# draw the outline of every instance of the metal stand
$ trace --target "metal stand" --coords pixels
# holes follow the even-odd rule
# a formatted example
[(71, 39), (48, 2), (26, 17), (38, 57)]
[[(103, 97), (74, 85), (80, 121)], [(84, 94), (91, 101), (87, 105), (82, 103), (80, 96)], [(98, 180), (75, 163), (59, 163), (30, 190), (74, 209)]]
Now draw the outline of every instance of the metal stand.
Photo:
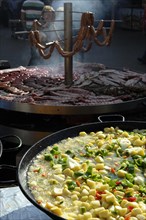
[[(79, 32), (73, 45), (72, 38), (73, 40), (72, 32), (73, 28), (72, 27), (72, 3), (64, 3), (64, 50), (62, 47), (59, 43), (59, 41), (55, 41), (49, 42), (44, 45), (40, 42), (39, 38), (40, 38), (39, 32), (37, 28), (41, 25), (37, 20), (34, 20), (33, 27), (34, 25), (34, 30), (30, 31), (29, 36), (30, 36), (30, 40), (33, 45), (38, 48), (40, 55), (45, 59), (49, 59), (54, 50), (55, 47), (59, 53), (64, 57), (64, 67), (65, 83), (69, 88), (73, 83), (73, 55), (83, 49), (85, 53), (86, 52), (90, 50), (92, 45), (92, 42), (94, 42), (99, 46), (107, 46), (110, 44), (114, 27), (114, 20), (111, 21), (111, 24), (110, 29), (108, 34), (107, 34), (105, 29), (103, 26), (105, 21), (101, 20), (96, 31), (94, 27), (93, 28), (94, 22), (94, 18), (93, 13), (89, 12), (82, 13), (81, 22)], [(86, 47), (83, 47), (83, 42), (87, 39), (88, 43), (87, 43)], [(102, 40), (98, 39), (101, 34), (103, 38)]]
[[(68, 51), (72, 51), (72, 3), (64, 3), (64, 40), (65, 38), (64, 50), (70, 52)], [(73, 79), (73, 57), (71, 56), (69, 57), (65, 57), (64, 61), (65, 75), (65, 84), (68, 86), (72, 85)]]

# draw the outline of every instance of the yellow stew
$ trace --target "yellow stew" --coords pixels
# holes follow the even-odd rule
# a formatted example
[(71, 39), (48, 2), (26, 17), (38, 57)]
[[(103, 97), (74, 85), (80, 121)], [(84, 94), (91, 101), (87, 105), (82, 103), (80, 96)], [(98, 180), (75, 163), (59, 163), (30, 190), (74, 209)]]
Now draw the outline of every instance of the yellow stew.
[(134, 130), (130, 132), (112, 127), (106, 127), (103, 131), (91, 132), (88, 134), (84, 131), (79, 133), (78, 137), (64, 139), (60, 142), (48, 147), (36, 156), (29, 167), (28, 174), (28, 185), (36, 201), (43, 207), (56, 214), (57, 215), (69, 220), (146, 220), (146, 130)]

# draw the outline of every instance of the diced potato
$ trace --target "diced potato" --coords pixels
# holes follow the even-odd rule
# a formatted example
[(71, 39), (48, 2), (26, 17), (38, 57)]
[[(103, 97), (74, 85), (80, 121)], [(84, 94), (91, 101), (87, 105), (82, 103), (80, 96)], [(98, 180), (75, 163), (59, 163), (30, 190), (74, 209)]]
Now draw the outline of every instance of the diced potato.
[(111, 194), (112, 195), (107, 195), (105, 199), (106, 199), (106, 202), (110, 203), (114, 203), (116, 200), (115, 196)]
[(120, 216), (125, 216), (127, 214), (128, 210), (127, 208), (121, 208), (121, 206), (115, 206), (116, 211), (117, 211)]
[(55, 214), (59, 216), (63, 215), (62, 214), (62, 212), (61, 208), (60, 208), (56, 206), (55, 206), (50, 209), (54, 214)]
[(71, 198), (73, 201), (78, 200), (78, 196), (76, 195), (72, 195)]
[(96, 188), (97, 190), (102, 192), (106, 190), (109, 190), (109, 185), (107, 184), (100, 184), (96, 186)]
[(102, 147), (105, 141), (103, 140), (98, 140), (97, 139), (96, 144), (99, 148)]
[(144, 177), (140, 176), (136, 176), (135, 178), (134, 176), (134, 182), (139, 185), (143, 185), (145, 182), (145, 181)]
[(127, 205), (135, 208), (139, 208), (137, 207), (139, 206), (137, 202), (128, 202)]
[(135, 147), (128, 149), (128, 151), (130, 154), (131, 155), (137, 155), (144, 156), (145, 154), (145, 150), (141, 147)]
[(133, 216), (137, 216), (138, 214), (142, 214), (142, 210), (139, 208), (134, 208), (133, 210), (132, 208), (131, 215)]
[(74, 200), (76, 201), (73, 201), (73, 205), (75, 206), (79, 206), (78, 207), (82, 205), (82, 202), (78, 200)]
[(99, 217), (102, 218), (106, 218), (106, 219), (110, 217), (110, 213), (109, 210), (103, 210), (99, 212)]
[(62, 194), (66, 196), (71, 195), (71, 193), (66, 187), (65, 189), (64, 187), (63, 192)]
[(78, 214), (78, 216), (76, 216), (76, 220), (83, 220), (83, 215), (82, 214)]
[(104, 132), (109, 133), (110, 129), (109, 127), (105, 127), (104, 130)]
[(109, 182), (110, 180), (110, 178), (106, 176), (104, 176), (103, 179), (104, 181)]
[(87, 171), (87, 167), (88, 167), (87, 163), (83, 163), (81, 166), (81, 168), (84, 170), (82, 171)]
[(62, 196), (58, 196), (57, 195), (56, 200), (60, 202), (60, 201), (64, 201), (66, 199)]
[(88, 200), (88, 196), (82, 196), (80, 199), (80, 200), (85, 202), (86, 201)]
[(90, 188), (94, 189), (96, 185), (97, 184), (93, 181), (89, 179), (87, 179), (87, 184)]
[(89, 142), (88, 145), (90, 147), (94, 147), (94, 145), (95, 141), (91, 141), (93, 142)]
[(107, 203), (104, 199), (102, 202), (102, 206), (106, 209), (109, 207), (109, 203)]
[(29, 183), (31, 186), (37, 186), (37, 182), (35, 181), (33, 181)]
[(63, 190), (61, 189), (63, 188), (60, 188), (54, 187), (53, 192), (52, 190), (52, 195), (57, 196), (62, 195)]
[(52, 178), (53, 179), (49, 179), (48, 183), (49, 181), (49, 183), (54, 185), (59, 183), (57, 180)]
[(104, 161), (102, 157), (101, 156), (97, 156), (95, 159), (96, 162), (99, 163), (104, 163)]
[(146, 206), (144, 202), (140, 201), (139, 204), (139, 206), (142, 210), (145, 215), (146, 215)]
[(127, 207), (129, 202), (126, 200), (122, 200), (121, 205), (121, 207)]
[(87, 134), (87, 133), (83, 131), (78, 134), (81, 136), (86, 136)]
[(122, 133), (123, 138), (124, 137), (129, 137), (129, 133), (125, 131)]
[(89, 202), (82, 202), (82, 207), (83, 205), (86, 209), (87, 210), (91, 209), (90, 208), (90, 206)]
[(119, 191), (116, 190), (114, 193), (114, 195), (122, 198), (124, 197), (125, 192)]
[(54, 178), (60, 182), (65, 180), (65, 176), (62, 172), (62, 174), (56, 175), (54, 173)]
[(79, 197), (80, 196), (80, 192), (75, 190), (72, 192), (72, 195), (77, 195)]
[(47, 202), (45, 206), (45, 208), (49, 209), (50, 211), (51, 207), (52, 209), (54, 205), (52, 203), (48, 202)]
[(95, 196), (89, 195), (88, 198), (89, 201), (94, 201), (95, 200)]
[(130, 140), (126, 138), (123, 138), (119, 140), (120, 145), (122, 148), (126, 148), (131, 145), (131, 144)]
[(88, 196), (89, 195), (89, 191), (87, 189), (83, 189), (81, 193), (82, 196)]
[(62, 168), (61, 164), (56, 164), (53, 166), (54, 170), (55, 168), (54, 173), (57, 173), (57, 171), (60, 173), (62, 173)]
[(68, 157), (68, 164), (69, 168), (75, 170), (79, 170), (80, 168), (80, 164), (75, 160), (69, 156)]
[(104, 163), (97, 163), (95, 167), (96, 167), (97, 170), (103, 170), (104, 168)]
[(88, 220), (92, 218), (92, 214), (89, 212), (85, 212), (83, 215), (83, 220)]
[(72, 212), (68, 214), (69, 218), (68, 217), (69, 220), (73, 219), (74, 220), (76, 217), (76, 213), (72, 213)]
[(75, 187), (75, 191), (80, 192), (81, 188), (79, 187)]
[(90, 202), (91, 207), (95, 209), (96, 208), (100, 207), (100, 201), (98, 200), (93, 200), (95, 201), (91, 201), (91, 204)]
[(142, 149), (138, 151), (138, 155), (143, 156), (145, 156), (145, 150), (141, 148)]
[(89, 192), (89, 194), (95, 196), (96, 194), (96, 189), (90, 189)]
[[(137, 219), (140, 220), (146, 220), (146, 213), (142, 214), (140, 214), (136, 215)], [(145, 215), (144, 216), (144, 214), (145, 214)]]
[(106, 209), (103, 207), (97, 207), (99, 208), (95, 208), (93, 212), (95, 214), (93, 215), (99, 216), (99, 213), (104, 210)]
[(74, 173), (70, 168), (67, 168), (63, 171), (64, 175), (72, 177)]
[(101, 175), (107, 175), (108, 173), (109, 172), (104, 169), (100, 169), (102, 170), (98, 170), (98, 173)]
[(136, 139), (133, 143), (134, 146), (143, 146), (144, 144), (144, 142), (142, 140), (138, 139)]
[(133, 190), (136, 191), (139, 189), (139, 186), (135, 184), (133, 186)]
[(86, 189), (88, 192), (90, 189), (90, 187), (86, 185), (82, 185), (82, 189)]
[(126, 176), (125, 175), (128, 173), (126, 171), (122, 170), (118, 170), (117, 173), (118, 176), (122, 178)]

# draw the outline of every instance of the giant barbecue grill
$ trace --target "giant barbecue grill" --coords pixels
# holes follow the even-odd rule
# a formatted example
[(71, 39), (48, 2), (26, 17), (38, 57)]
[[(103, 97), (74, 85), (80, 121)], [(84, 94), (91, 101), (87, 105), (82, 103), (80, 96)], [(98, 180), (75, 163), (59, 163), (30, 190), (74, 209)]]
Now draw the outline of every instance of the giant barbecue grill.
[[(111, 21), (111, 26), (108, 33), (104, 26), (104, 20), (100, 21), (96, 29), (94, 27), (94, 15), (90, 12), (83, 13), (81, 19), (81, 26), (76, 40), (74, 44), (72, 42), (72, 12), (72, 3), (64, 3), (64, 24), (65, 28), (64, 33), (64, 49), (60, 46), (59, 42), (49, 42), (43, 46), (39, 40), (39, 31), (37, 28), (38, 21), (34, 21), (34, 29), (29, 33), (31, 42), (37, 48), (44, 59), (49, 59), (55, 48), (64, 58), (64, 65), (56, 67), (19, 67), (14, 69), (0, 70), (1, 78), (0, 85), (1, 89), (0, 96), (1, 125), (7, 126), (7, 132), (16, 132), (22, 139), (24, 144), (30, 145), (47, 134), (58, 129), (77, 124), (97, 120), (97, 116), (103, 114), (117, 114), (121, 112), (125, 114), (130, 113), (136, 110), (141, 111), (145, 109), (146, 100), (145, 95), (145, 88), (146, 78), (145, 74), (141, 74), (128, 70), (114, 70), (106, 68), (103, 64), (73, 63), (73, 55), (77, 53), (82, 49), (87, 52), (92, 47), (93, 43), (102, 46), (109, 45), (111, 41), (114, 24), (114, 20)], [(87, 42), (87, 47), (84, 49), (84, 41)], [(46, 48), (49, 52), (46, 53)]]

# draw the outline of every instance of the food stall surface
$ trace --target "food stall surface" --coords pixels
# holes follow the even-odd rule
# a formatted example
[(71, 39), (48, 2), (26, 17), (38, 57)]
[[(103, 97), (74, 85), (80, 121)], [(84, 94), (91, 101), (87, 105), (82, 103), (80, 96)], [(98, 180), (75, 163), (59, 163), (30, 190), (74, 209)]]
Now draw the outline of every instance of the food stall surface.
[(29, 220), (27, 219), (36, 220), (52, 220), (46, 214), (39, 210), (30, 203), (22, 193), (19, 188), (18, 185), (17, 187), (13, 187), (0, 189), (0, 202), (1, 200), (0, 207), (0, 219), (3, 220)]

